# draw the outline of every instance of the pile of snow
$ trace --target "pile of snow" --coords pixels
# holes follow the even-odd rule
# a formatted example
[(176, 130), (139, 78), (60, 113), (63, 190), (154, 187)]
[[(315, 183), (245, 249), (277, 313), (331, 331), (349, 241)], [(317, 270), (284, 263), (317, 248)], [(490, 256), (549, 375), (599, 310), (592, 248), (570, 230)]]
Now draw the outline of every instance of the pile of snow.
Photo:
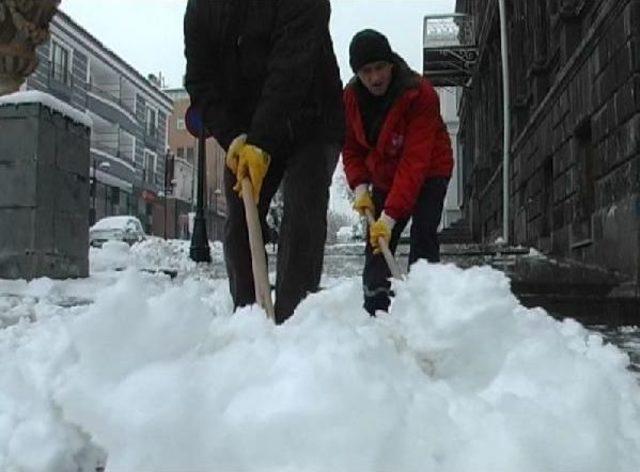
[(29, 91), (17, 92), (0, 97), (0, 106), (39, 103), (53, 112), (57, 112), (75, 122), (83, 125), (89, 128), (93, 127), (93, 122), (88, 114), (77, 109), (49, 94), (39, 91)]
[(130, 253), (130, 246), (126, 242), (118, 241), (106, 241), (101, 248), (91, 247), (89, 251), (90, 270), (92, 273), (109, 270), (120, 270), (126, 268), (134, 263)]
[(338, 229), (336, 236), (338, 243), (342, 244), (346, 244), (353, 241), (354, 235), (353, 226), (343, 226)]
[[(148, 237), (147, 239), (130, 247), (127, 243), (116, 241), (105, 242), (101, 248), (90, 247), (90, 269), (92, 273), (110, 270), (122, 270), (126, 268), (135, 268), (149, 270), (158, 270), (167, 269), (176, 270), (182, 273), (195, 270), (197, 264), (189, 258), (190, 246), (190, 241), (180, 240), (166, 240), (155, 237)], [(210, 242), (211, 254), (214, 263), (221, 263), (223, 259), (222, 244), (217, 240), (216, 242)]]
[(538, 310), (527, 310), (518, 304), (504, 275), (489, 268), (464, 269), (419, 263), (406, 281), (395, 285), (396, 297), (387, 316), (372, 319), (362, 310), (360, 280), (354, 279), (307, 298), (284, 326), (276, 327), (254, 306), (233, 315), (226, 282), (187, 278), (178, 282), (130, 269), (120, 273), (120, 280), (95, 292), (95, 304), (34, 316), (0, 332), (0, 470), (58, 471), (91, 470), (108, 454), (107, 471), (389, 471), (630, 472), (640, 470), (640, 397), (634, 377), (626, 370), (628, 356), (572, 321), (557, 322)]

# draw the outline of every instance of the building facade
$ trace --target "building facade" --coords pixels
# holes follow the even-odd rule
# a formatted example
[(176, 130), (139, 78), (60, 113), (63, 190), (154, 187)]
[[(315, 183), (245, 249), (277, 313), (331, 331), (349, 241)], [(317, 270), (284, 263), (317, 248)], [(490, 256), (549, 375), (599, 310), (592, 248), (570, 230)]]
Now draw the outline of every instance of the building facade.
[[(191, 208), (195, 207), (196, 199), (198, 140), (189, 133), (185, 124), (185, 115), (190, 103), (188, 93), (182, 88), (164, 90), (172, 100), (173, 106), (168, 125), (168, 146), (174, 158), (173, 175), (174, 184), (173, 197), (182, 202), (189, 202)], [(223, 180), (225, 165), (225, 152), (214, 139), (208, 139), (207, 144), (205, 204), (207, 208), (207, 229), (211, 240), (222, 240), (224, 223), (226, 216), (226, 203)], [(176, 217), (184, 220), (184, 211)]]
[[(545, 252), (616, 270), (637, 280), (640, 254), (640, 3), (636, 0), (515, 0), (507, 2), (508, 41), (510, 66), (511, 136), (509, 187), (509, 235), (512, 243), (533, 246)], [(460, 102), (460, 142), (463, 159), (464, 212), (477, 240), (492, 242), (502, 231), (502, 88), (498, 0), (457, 0), (456, 11), (473, 16), (478, 56), (476, 67)]]
[(443, 207), (442, 222), (442, 227), (447, 228), (457, 221), (461, 219), (462, 215), (460, 207), (462, 202), (462, 197), (460, 181), (462, 173), (462, 164), (458, 157), (458, 150), (457, 146), (459, 125), (459, 120), (457, 110), (457, 99), (458, 89), (455, 87), (438, 87), (437, 91), (440, 99), (441, 113), (449, 134), (451, 142), (455, 164), (448, 188)]
[(52, 18), (50, 39), (38, 48), (39, 65), (22, 89), (46, 92), (88, 114), (93, 122), (91, 137), (91, 222), (109, 215), (131, 214), (139, 217), (148, 233), (158, 234), (160, 228), (153, 222), (154, 209), (159, 203), (159, 193), (163, 191), (167, 145), (167, 120), (172, 108), (171, 99), (158, 88), (157, 84), (144, 77), (64, 13), (60, 11)]
[(458, 113), (458, 106), (460, 94), (460, 82), (457, 78), (457, 67), (450, 64), (449, 56), (441, 54), (441, 49), (455, 48), (461, 46), (460, 36), (461, 28), (455, 15), (429, 15), (424, 18), (423, 33), (423, 46), (424, 50), (423, 63), (423, 73), (432, 83), (435, 87), (440, 100), (440, 111), (448, 131), (451, 142), (455, 164), (444, 203), (442, 218), (442, 228), (447, 228), (462, 219), (461, 205), (463, 201), (461, 180), (462, 176), (462, 162), (459, 158), (458, 145), (459, 118)]

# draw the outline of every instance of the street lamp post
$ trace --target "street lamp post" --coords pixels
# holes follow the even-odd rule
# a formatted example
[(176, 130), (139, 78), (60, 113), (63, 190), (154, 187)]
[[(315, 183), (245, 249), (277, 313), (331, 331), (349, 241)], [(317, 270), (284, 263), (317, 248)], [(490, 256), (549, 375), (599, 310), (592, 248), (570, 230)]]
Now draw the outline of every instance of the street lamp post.
[(90, 209), (90, 213), (89, 218), (91, 227), (96, 223), (96, 204), (97, 186), (97, 182), (96, 169), (98, 168), (106, 171), (110, 169), (110, 162), (103, 161), (98, 164), (95, 155), (92, 159), (92, 178), (91, 183), (92, 201), (92, 205)]
[(197, 190), (197, 203), (190, 249), (190, 258), (196, 262), (211, 262), (211, 257), (207, 234), (206, 221), (204, 213), (206, 154), (206, 135), (204, 125), (200, 126), (198, 144), (198, 167)]

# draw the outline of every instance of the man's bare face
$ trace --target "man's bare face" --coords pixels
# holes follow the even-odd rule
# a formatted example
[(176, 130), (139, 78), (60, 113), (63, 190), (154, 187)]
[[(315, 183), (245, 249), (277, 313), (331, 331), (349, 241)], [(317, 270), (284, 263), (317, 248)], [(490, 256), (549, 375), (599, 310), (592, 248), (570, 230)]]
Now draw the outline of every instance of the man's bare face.
[(386, 94), (392, 79), (393, 68), (393, 64), (385, 61), (379, 61), (367, 64), (358, 70), (357, 75), (363, 84), (372, 95), (377, 96), (382, 96)]

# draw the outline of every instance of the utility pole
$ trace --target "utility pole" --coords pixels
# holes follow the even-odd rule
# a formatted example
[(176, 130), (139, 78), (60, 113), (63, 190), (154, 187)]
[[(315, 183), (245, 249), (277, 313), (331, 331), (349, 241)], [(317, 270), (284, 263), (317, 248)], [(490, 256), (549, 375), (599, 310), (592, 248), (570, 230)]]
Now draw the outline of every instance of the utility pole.
[(501, 46), (502, 64), (503, 98), (503, 123), (504, 127), (503, 132), (503, 239), (506, 246), (509, 242), (509, 222), (510, 210), (509, 205), (510, 201), (509, 190), (510, 162), (510, 154), (511, 138), (510, 134), (511, 128), (510, 105), (509, 63), (508, 56), (508, 36), (505, 0), (498, 0), (499, 6)]
[(169, 192), (173, 193), (173, 189), (176, 181), (174, 178), (174, 157), (168, 148), (165, 156), (164, 179), (164, 239), (166, 240), (168, 239), (167, 234), (168, 223), (167, 222), (167, 203)]

